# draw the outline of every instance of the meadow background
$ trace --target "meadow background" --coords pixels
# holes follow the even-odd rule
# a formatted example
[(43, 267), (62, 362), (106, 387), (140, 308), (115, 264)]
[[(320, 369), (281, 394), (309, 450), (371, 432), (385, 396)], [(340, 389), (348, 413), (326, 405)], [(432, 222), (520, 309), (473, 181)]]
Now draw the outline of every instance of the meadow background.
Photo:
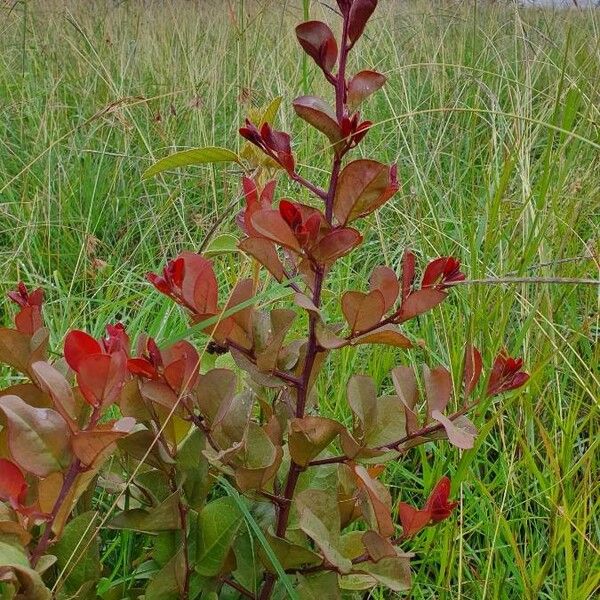
[[(239, 207), (239, 174), (229, 167), (192, 168), (142, 183), (140, 174), (156, 159), (178, 149), (206, 145), (239, 146), (237, 130), (247, 112), (283, 95), (278, 125), (292, 130), (302, 174), (324, 184), (329, 158), (324, 139), (293, 116), (289, 102), (308, 86), (317, 93), (331, 94), (311, 64), (305, 71), (292, 27), (304, 18), (301, 1), (48, 1), (0, 2), (0, 289), (7, 290), (20, 280), (47, 290), (46, 314), (55, 348), (70, 327), (85, 328), (100, 335), (106, 323), (121, 318), (132, 331), (145, 330), (165, 341), (186, 329), (180, 312), (150, 288), (143, 276), (182, 249), (199, 248), (216, 224), (218, 233), (236, 232), (233, 218)], [(367, 243), (332, 273), (333, 293), (324, 298), (333, 318), (338, 313), (334, 292), (363, 287), (372, 268), (385, 260), (397, 268), (404, 247), (410, 246), (423, 262), (443, 254), (459, 255), (469, 278), (526, 277), (597, 278), (600, 189), (600, 11), (522, 9), (511, 3), (407, 2), (385, 0), (349, 63), (384, 71), (390, 83), (364, 106), (364, 116), (376, 122), (360, 151), (383, 161), (398, 161), (402, 189), (381, 212), (360, 223)], [(461, 286), (444, 306), (411, 327), (410, 334), (423, 338), (429, 350), (409, 352), (387, 349), (345, 351), (341, 364), (325, 371), (319, 383), (324, 413), (348, 420), (344, 387), (351, 372), (370, 371), (385, 389), (391, 367), (426, 356), (459, 369), (465, 340), (474, 339), (488, 363), (502, 345), (523, 358), (533, 376), (526, 390), (500, 400), (475, 416), (481, 431), (475, 450), (461, 454), (446, 444), (418, 451), (387, 469), (386, 478), (404, 500), (422, 498), (440, 474), (451, 473), (460, 506), (456, 518), (417, 537), (412, 598), (503, 599), (507, 598), (588, 599), (600, 585), (598, 462), (599, 333), (597, 288), (593, 285), (527, 284)], [(106, 577), (132, 581), (144, 536), (110, 533), (102, 550)], [(221, 256), (223, 286), (231, 286), (251, 267), (242, 256)], [(310, 17), (336, 21), (327, 3), (311, 1)], [(309, 200), (304, 190), (283, 184), (281, 190), (298, 199)], [(0, 303), (0, 321), (9, 323), (10, 308), (4, 298)]]

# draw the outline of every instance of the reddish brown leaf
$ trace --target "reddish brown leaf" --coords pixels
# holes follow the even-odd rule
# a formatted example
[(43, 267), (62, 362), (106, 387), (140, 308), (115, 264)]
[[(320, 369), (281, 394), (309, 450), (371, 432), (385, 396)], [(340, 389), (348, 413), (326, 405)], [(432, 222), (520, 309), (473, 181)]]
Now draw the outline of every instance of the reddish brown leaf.
[(275, 247), (271, 241), (263, 238), (250, 237), (241, 241), (238, 245), (240, 249), (254, 258), (267, 269), (276, 280), (280, 282), (284, 280), (285, 274), (284, 267), (278, 255)]
[(334, 214), (339, 223), (343, 225), (356, 219), (366, 216), (378, 208), (394, 195), (399, 188), (395, 172), (395, 168), (373, 160), (360, 159), (349, 163), (342, 171), (340, 175), (334, 199)]
[(404, 366), (400, 366), (393, 369), (391, 374), (395, 389), (405, 407), (405, 412), (407, 429), (407, 433), (411, 434), (416, 431), (419, 427), (417, 416), (414, 410), (418, 400), (419, 395), (416, 378), (412, 368)]
[(348, 35), (349, 41), (353, 44), (359, 39), (363, 32), (367, 22), (371, 16), (377, 5), (377, 0), (354, 0), (350, 9), (348, 23)]
[(412, 286), (415, 276), (415, 256), (408, 248), (404, 253), (402, 261), (402, 293), (401, 295), (403, 304), (412, 291)]
[(370, 70), (364, 70), (354, 75), (348, 84), (348, 88), (347, 97), (348, 103), (352, 108), (356, 108), (362, 101), (382, 87), (386, 81), (386, 77), (380, 73)]
[(366, 519), (383, 537), (391, 537), (394, 533), (394, 525), (391, 516), (391, 498), (387, 487), (377, 480), (372, 478), (364, 467), (360, 465), (354, 465), (353, 469), (360, 492), (359, 497), (361, 508)]
[(77, 419), (78, 413), (77, 406), (70, 386), (64, 376), (52, 366), (48, 363), (43, 361), (38, 361), (32, 364), (31, 368), (37, 379), (38, 384), (42, 390), (48, 393), (52, 398), (55, 406), (67, 422)]
[(135, 424), (135, 420), (130, 417), (125, 417), (110, 425), (110, 429), (100, 429), (80, 431), (73, 436), (72, 441), (72, 447), (74, 453), (84, 465), (91, 467), (102, 460), (108, 451), (110, 451), (118, 440), (128, 435)]
[(16, 330), (5, 328), (0, 328), (0, 362), (8, 365), (25, 374), (29, 374), (30, 364), (35, 361), (44, 359), (46, 354), (48, 335), (46, 328), (39, 329), (32, 337)]
[(311, 250), (311, 254), (316, 262), (327, 265), (330, 265), (338, 259), (347, 254), (361, 243), (362, 237), (358, 231), (352, 228), (344, 227), (334, 229), (323, 237)]
[(70, 458), (69, 442), (70, 432), (66, 423), (59, 413), (51, 409), (42, 409), (29, 406), (16, 396), (2, 396), (0, 400), (0, 410), (5, 414), (8, 430), (8, 444), (12, 457), (21, 468), (40, 477), (44, 477), (55, 471), (60, 471), (69, 464)]
[(424, 365), (424, 381), (429, 415), (435, 410), (442, 412), (446, 407), (451, 397), (452, 391), (452, 379), (448, 370), (441, 366), (430, 369)]
[(442, 424), (448, 437), (448, 441), (455, 446), (462, 449), (469, 449), (473, 447), (474, 443), (474, 436), (471, 430), (457, 426), (457, 424), (444, 415), (438, 410), (434, 410), (430, 413), (432, 418)]
[(294, 110), (298, 116), (322, 133), (328, 138), (336, 151), (340, 149), (340, 143), (343, 137), (342, 133), (334, 112), (324, 100), (318, 97), (312, 96), (303, 96), (295, 99), (293, 103)]
[(338, 50), (336, 41), (332, 31), (326, 24), (320, 21), (313, 20), (299, 24), (296, 28), (297, 39), (304, 50), (316, 63), (322, 69), (327, 72), (331, 72), (336, 63)]
[(297, 252), (301, 252), (301, 247), (292, 230), (282, 217), (278, 210), (259, 210), (252, 217), (252, 224), (257, 231), (266, 238), (284, 247), (286, 247)]
[(354, 332), (360, 332), (375, 326), (380, 322), (383, 316), (385, 305), (382, 293), (378, 290), (374, 290), (366, 294), (356, 291), (346, 291), (342, 297), (342, 311), (353, 333)]
[(466, 397), (470, 395), (476, 386), (480, 378), (482, 370), (482, 358), (478, 349), (472, 345), (467, 345), (465, 349), (465, 360), (463, 378)]
[(399, 316), (400, 321), (404, 321), (409, 320), (426, 312), (432, 309), (442, 302), (447, 296), (446, 292), (431, 288), (413, 291), (402, 304)]
[(343, 428), (341, 424), (334, 420), (323, 417), (313, 416), (309, 416), (302, 418), (297, 418), (290, 421), (289, 448), (291, 457), (295, 463), (303, 467), (307, 466), (309, 462), (321, 453), (337, 436)]
[(367, 344), (381, 344), (403, 348), (408, 348), (412, 347), (411, 341), (405, 336), (398, 331), (395, 325), (385, 325), (371, 332), (358, 337), (352, 340), (352, 345)]
[(399, 288), (399, 281), (394, 271), (390, 268), (386, 266), (378, 266), (373, 271), (370, 280), (370, 286), (371, 290), (378, 289), (383, 295), (385, 303), (385, 312), (389, 311), (393, 306), (397, 300), (400, 289)]
[(391, 542), (376, 531), (371, 530), (366, 532), (362, 535), (362, 541), (367, 552), (371, 559), (375, 562), (377, 562), (385, 557), (396, 556), (397, 552)]

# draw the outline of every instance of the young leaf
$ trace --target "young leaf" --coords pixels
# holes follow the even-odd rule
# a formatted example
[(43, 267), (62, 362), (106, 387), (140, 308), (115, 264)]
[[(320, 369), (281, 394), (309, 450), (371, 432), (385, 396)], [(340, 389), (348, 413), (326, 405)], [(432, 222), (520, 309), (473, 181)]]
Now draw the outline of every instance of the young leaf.
[(51, 473), (62, 470), (69, 464), (71, 456), (69, 445), (70, 433), (67, 424), (57, 411), (50, 409), (43, 409), (31, 407), (26, 404), (17, 396), (3, 396), (0, 400), (0, 409), (5, 413), (8, 429), (8, 443), (12, 457), (21, 468), (40, 477), (45, 477)]
[(360, 159), (349, 163), (341, 172), (334, 199), (334, 213), (336, 218), (342, 226), (352, 221), (365, 216), (377, 209), (393, 196), (399, 188), (396, 178), (396, 171), (395, 166), (391, 167), (373, 160)]
[(382, 87), (386, 81), (386, 77), (380, 73), (370, 70), (363, 70), (358, 73), (352, 78), (348, 84), (348, 103), (350, 107), (355, 109), (362, 101)]
[(235, 162), (240, 163), (240, 159), (237, 154), (225, 148), (215, 147), (203, 147), (177, 152), (158, 161), (150, 167), (143, 173), (142, 178), (144, 180), (148, 179), (164, 171), (185, 166), (210, 163), (231, 162)]
[(230, 497), (221, 497), (207, 504), (200, 513), (198, 521), (197, 555), (195, 569), (201, 575), (209, 577), (218, 575), (223, 567), (239, 528), (243, 522), (242, 516), (235, 500)]

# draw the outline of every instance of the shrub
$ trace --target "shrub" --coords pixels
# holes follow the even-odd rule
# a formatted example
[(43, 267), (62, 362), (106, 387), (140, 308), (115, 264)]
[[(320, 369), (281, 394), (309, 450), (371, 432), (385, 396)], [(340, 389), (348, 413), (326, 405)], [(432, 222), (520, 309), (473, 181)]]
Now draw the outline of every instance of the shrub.
[[(211, 259), (186, 251), (148, 278), (155, 288), (178, 303), (189, 316), (195, 330), (211, 338), (205, 352), (231, 355), (236, 368), (204, 368), (202, 352), (185, 339), (161, 348), (153, 338), (139, 334), (134, 350), (123, 324), (109, 325), (100, 341), (77, 329), (66, 335), (62, 360), (48, 361), (48, 334), (42, 318), (43, 290), (28, 291), (22, 283), (10, 296), (18, 306), (14, 329), (0, 329), (0, 359), (25, 377), (2, 392), (0, 399), (0, 580), (6, 598), (51, 598), (51, 592), (78, 598), (205, 598), (340, 597), (381, 585), (396, 592), (410, 589), (410, 554), (401, 549), (406, 540), (450, 517), (455, 506), (448, 477), (441, 478), (423, 503), (416, 507), (394, 496), (381, 479), (385, 466), (416, 446), (443, 439), (464, 450), (474, 447), (475, 428), (465, 414), (483, 400), (522, 386), (528, 380), (520, 361), (501, 352), (484, 379), (480, 351), (468, 344), (461, 375), (454, 378), (445, 366), (395, 367), (389, 375), (394, 392), (380, 396), (372, 377), (356, 373), (347, 383), (347, 401), (353, 417), (349, 425), (323, 415), (315, 383), (324, 366), (334, 370), (336, 352), (345, 347), (386, 345), (404, 349), (419, 345), (401, 327), (445, 301), (453, 286), (466, 280), (458, 260), (447, 255), (430, 261), (417, 278), (416, 255), (406, 250), (399, 275), (387, 265), (374, 268), (366, 290), (346, 290), (339, 299), (345, 323), (331, 322), (324, 313), (322, 300), (333, 265), (363, 243), (357, 224), (392, 198), (399, 188), (396, 167), (368, 159), (345, 160), (372, 127), (356, 108), (386, 83), (384, 75), (367, 69), (346, 77), (347, 56), (361, 36), (377, 4), (375, 0), (337, 0), (343, 23), (339, 41), (325, 22), (309, 21), (296, 27), (297, 40), (335, 90), (335, 108), (319, 97), (303, 96), (292, 102), (298, 116), (327, 137), (332, 155), (329, 183), (325, 189), (306, 179), (296, 170), (290, 135), (271, 126), (275, 105), (271, 105), (256, 123), (248, 119), (239, 132), (247, 140), (240, 154), (221, 148), (202, 148), (171, 155), (149, 169), (147, 176), (184, 164), (235, 161), (246, 171), (241, 183), (246, 206), (237, 219), (244, 236), (238, 247), (263, 269), (228, 292), (220, 289)], [(147, 533), (132, 582), (102, 578), (99, 532), (104, 528)], [(317, 205), (275, 198), (278, 173), (309, 190)], [(294, 299), (268, 310), (257, 305), (257, 288), (274, 279)], [(102, 502), (89, 493), (102, 489)]]

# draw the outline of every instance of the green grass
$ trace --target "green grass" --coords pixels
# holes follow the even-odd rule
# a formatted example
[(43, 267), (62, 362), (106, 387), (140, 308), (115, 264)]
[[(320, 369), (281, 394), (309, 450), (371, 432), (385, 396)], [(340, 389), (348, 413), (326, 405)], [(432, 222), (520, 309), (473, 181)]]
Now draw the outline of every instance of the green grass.
[[(0, 7), (0, 286), (6, 290), (21, 280), (47, 289), (47, 315), (55, 346), (70, 327), (87, 328), (98, 335), (106, 323), (119, 317), (134, 331), (143, 329), (165, 340), (185, 330), (184, 317), (146, 284), (143, 275), (183, 248), (198, 248), (215, 222), (222, 219), (221, 231), (235, 231), (230, 204), (239, 196), (239, 178), (233, 168), (195, 168), (143, 182), (140, 175), (152, 161), (176, 149), (211, 144), (237, 148), (236, 131), (247, 110), (282, 94), (285, 100), (279, 123), (293, 130), (302, 174), (324, 184), (329, 157), (323, 138), (295, 119), (288, 103), (309, 84), (317, 93), (330, 94), (311, 63), (305, 72), (292, 28), (303, 17), (303, 3), (278, 1), (216, 3), (170, 2), (26, 2)], [(598, 273), (598, 212), (600, 183), (600, 17), (592, 12), (521, 10), (463, 3), (387, 2), (349, 64), (376, 68), (388, 74), (388, 86), (365, 106), (364, 115), (378, 123), (360, 148), (365, 155), (398, 162), (403, 190), (376, 216), (361, 223), (367, 243), (334, 271), (326, 301), (335, 316), (337, 291), (362, 287), (372, 268), (384, 260), (396, 267), (405, 246), (413, 248), (422, 261), (448, 252), (460, 257), (470, 278), (505, 276), (596, 278)], [(460, 287), (451, 301), (409, 329), (427, 342), (425, 351), (348, 350), (318, 383), (324, 411), (346, 420), (345, 383), (352, 372), (371, 372), (385, 389), (394, 364), (438, 359), (459, 371), (463, 345), (469, 338), (482, 348), (487, 364), (502, 345), (524, 358), (533, 376), (526, 391), (500, 400), (474, 419), (481, 430), (476, 450), (461, 454), (445, 445), (416, 452), (387, 470), (388, 481), (404, 500), (421, 498), (441, 473), (451, 473), (461, 508), (457, 518), (416, 538), (412, 598), (510, 599), (587, 599), (600, 584), (598, 495), (598, 298), (595, 286), (532, 284)], [(127, 575), (136, 541), (125, 534), (105, 549), (105, 560), (115, 579)], [(228, 286), (240, 276), (239, 259), (225, 258), (223, 277)], [(312, 1), (311, 17), (333, 19), (330, 10)], [(280, 183), (281, 189), (307, 201), (305, 191)], [(1, 320), (8, 321), (8, 303), (3, 303)]]

